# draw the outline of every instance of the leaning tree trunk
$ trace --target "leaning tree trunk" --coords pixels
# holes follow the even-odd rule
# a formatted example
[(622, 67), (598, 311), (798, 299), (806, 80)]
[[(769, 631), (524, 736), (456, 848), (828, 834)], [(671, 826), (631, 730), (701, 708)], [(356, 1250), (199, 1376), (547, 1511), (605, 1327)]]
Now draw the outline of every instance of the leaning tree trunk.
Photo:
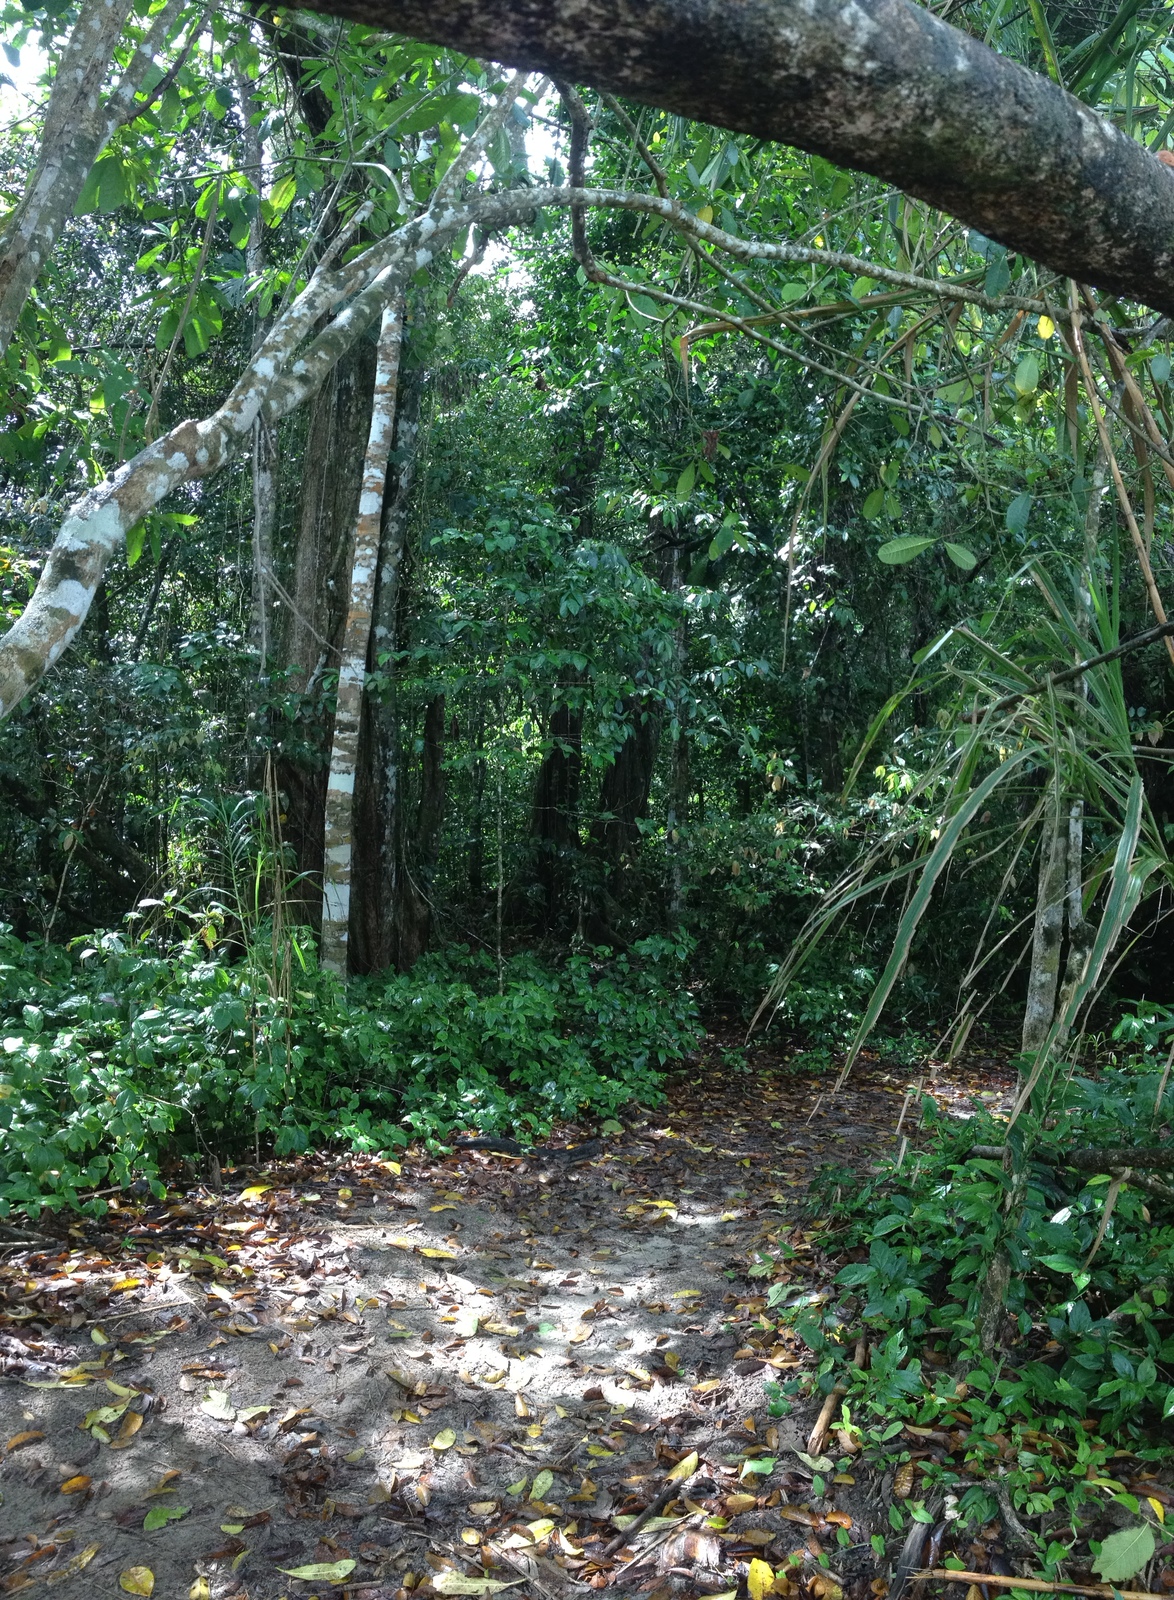
[(321, 951), (320, 958), (323, 968), (346, 977), (350, 917), (353, 807), (363, 693), (371, 634), (385, 487), (394, 432), (403, 328), (403, 298), (401, 294), (384, 310), (379, 339), (373, 403), (351, 562), (348, 609), (342, 644), (332, 746), (326, 795)]

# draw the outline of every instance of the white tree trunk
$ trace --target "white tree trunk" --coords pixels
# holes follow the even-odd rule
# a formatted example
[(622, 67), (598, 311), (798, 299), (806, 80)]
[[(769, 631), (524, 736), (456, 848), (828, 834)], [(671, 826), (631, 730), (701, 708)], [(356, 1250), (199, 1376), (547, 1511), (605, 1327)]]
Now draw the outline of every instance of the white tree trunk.
[(326, 796), (322, 926), (320, 962), (325, 969), (346, 977), (351, 891), (353, 804), (363, 692), (371, 634), (383, 504), (390, 453), (394, 436), (400, 358), (404, 323), (404, 298), (401, 290), (382, 313), (373, 407), (352, 556), (349, 605), (342, 644), (330, 766)]

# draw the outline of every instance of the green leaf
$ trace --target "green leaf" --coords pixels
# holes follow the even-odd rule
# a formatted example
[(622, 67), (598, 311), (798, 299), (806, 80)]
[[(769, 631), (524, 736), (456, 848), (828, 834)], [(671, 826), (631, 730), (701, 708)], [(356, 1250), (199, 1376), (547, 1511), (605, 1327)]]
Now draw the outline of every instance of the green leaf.
[(1031, 495), (1025, 492), (1015, 497), (1008, 507), (1005, 517), (1005, 523), (1009, 532), (1023, 532), (1026, 528), (1029, 518), (1033, 502)]
[(321, 1581), (342, 1584), (356, 1566), (356, 1561), (350, 1558), (331, 1563), (313, 1563), (294, 1569), (277, 1569), (285, 1575), (308, 1581)]
[(191, 1508), (187, 1506), (172, 1504), (162, 1504), (152, 1507), (146, 1514), (143, 1524), (144, 1531), (154, 1531), (172, 1522), (178, 1521), (187, 1516)]
[(540, 1501), (544, 1499), (553, 1486), (554, 1479), (551, 1470), (545, 1469), (538, 1473), (532, 1484), (529, 1497), (530, 1501)]
[(1150, 372), (1155, 382), (1165, 384), (1169, 379), (1171, 372), (1171, 360), (1169, 356), (1164, 354), (1158, 354), (1151, 359), (1150, 366)]
[(1093, 1568), (1106, 1583), (1119, 1584), (1131, 1579), (1143, 1570), (1155, 1554), (1155, 1540), (1152, 1528), (1147, 1523), (1113, 1533), (1104, 1540), (1100, 1554), (1093, 1563)]
[(697, 470), (695, 464), (691, 463), (680, 474), (676, 487), (676, 496), (679, 502), (687, 500), (691, 494), (695, 483)]
[(1019, 395), (1029, 395), (1037, 389), (1039, 381), (1039, 363), (1034, 353), (1029, 352), (1020, 361), (1016, 369), (1014, 377), (1014, 385)]
[(952, 542), (947, 541), (944, 546), (946, 553), (955, 564), (963, 570), (970, 571), (977, 565), (977, 557), (967, 548)]
[(134, 201), (134, 188), (130, 172), (116, 155), (106, 154), (94, 164), (75, 206), (75, 215), (80, 216), (91, 213), (108, 214)]
[(1171, 1387), (1168, 1392), (1162, 1414), (1164, 1420), (1174, 1417), (1174, 1387)]
[(891, 565), (904, 564), (912, 560), (936, 543), (935, 539), (917, 536), (901, 536), (882, 545), (877, 552), (878, 558), (881, 562)]
[(126, 535), (127, 561), (128, 567), (133, 567), (139, 560), (144, 546), (146, 531), (146, 521), (140, 521), (128, 530)]
[(790, 282), (783, 285), (779, 293), (780, 300), (785, 303), (792, 303), (806, 297), (809, 287), (803, 282)]
[(883, 515), (885, 499), (885, 490), (881, 488), (872, 491), (866, 498), (861, 512), (867, 521), (876, 521)]

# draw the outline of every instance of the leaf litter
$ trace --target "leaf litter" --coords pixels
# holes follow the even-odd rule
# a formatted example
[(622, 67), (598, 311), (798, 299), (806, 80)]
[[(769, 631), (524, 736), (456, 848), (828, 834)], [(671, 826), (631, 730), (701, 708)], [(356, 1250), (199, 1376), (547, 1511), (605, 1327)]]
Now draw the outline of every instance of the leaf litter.
[[(873, 1060), (834, 1102), (774, 1044), (741, 1053), (745, 1070), (730, 1067), (733, 1029), (716, 1028), (694, 1067), (670, 1081), (665, 1106), (608, 1123), (599, 1158), (563, 1169), (467, 1149), (446, 1157), (415, 1145), (394, 1161), (326, 1155), (225, 1173), (226, 1187), (169, 1194), (164, 1203), (118, 1197), (102, 1220), (54, 1219), (60, 1242), (0, 1256), (0, 1373), (5, 1377), (0, 1482), (10, 1534), (0, 1540), (0, 1597), (54, 1586), (66, 1600), (101, 1591), (242, 1600), (348, 1593), (370, 1600), (512, 1592), (532, 1600), (562, 1600), (613, 1587), (626, 1594), (879, 1600), (891, 1569), (873, 1550), (899, 1486), (842, 1473), (826, 1484), (808, 1438), (820, 1396), (772, 1419), (763, 1381), (810, 1371), (813, 1357), (768, 1310), (760, 1254), (785, 1241), (786, 1264), (773, 1275), (799, 1298), (825, 1294), (840, 1265), (802, 1199), (821, 1164), (863, 1168), (895, 1144), (912, 1083)], [(980, 1082), (943, 1077), (933, 1087), (945, 1107), (1006, 1090), (1006, 1070), (988, 1062)], [(957, 1552), (967, 1568), (998, 1570), (998, 1530)], [(599, 1131), (565, 1126), (557, 1139), (575, 1145)]]

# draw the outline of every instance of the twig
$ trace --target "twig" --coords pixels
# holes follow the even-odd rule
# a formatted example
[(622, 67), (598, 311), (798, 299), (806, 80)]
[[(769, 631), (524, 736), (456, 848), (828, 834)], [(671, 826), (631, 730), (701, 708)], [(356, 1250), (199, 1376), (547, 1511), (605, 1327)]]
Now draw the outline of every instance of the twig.
[(634, 1537), (654, 1516), (658, 1515), (671, 1500), (683, 1494), (686, 1488), (698, 1474), (694, 1473), (686, 1480), (671, 1480), (665, 1483), (653, 1501), (637, 1516), (635, 1520), (607, 1545), (601, 1553), (601, 1557), (605, 1559), (613, 1555)]
[(665, 1530), (627, 1562), (618, 1568), (611, 1576), (610, 1585), (614, 1586), (621, 1575), (630, 1569), (644, 1563), (652, 1552), (668, 1541), (683, 1524), (691, 1520), (693, 1513), (677, 1520), (671, 1528)]
[(821, 1454), (834, 1415), (847, 1392), (846, 1386), (837, 1384), (827, 1396), (807, 1441), (806, 1453), (814, 1457)]
[(924, 1569), (916, 1574), (917, 1578), (1028, 1590), (1047, 1593), (1055, 1592), (1100, 1597), (1104, 1600), (1164, 1600), (1161, 1596), (1149, 1592), (1124, 1590), (1108, 1585), (1080, 1585), (1006, 1575), (940, 1568)]

